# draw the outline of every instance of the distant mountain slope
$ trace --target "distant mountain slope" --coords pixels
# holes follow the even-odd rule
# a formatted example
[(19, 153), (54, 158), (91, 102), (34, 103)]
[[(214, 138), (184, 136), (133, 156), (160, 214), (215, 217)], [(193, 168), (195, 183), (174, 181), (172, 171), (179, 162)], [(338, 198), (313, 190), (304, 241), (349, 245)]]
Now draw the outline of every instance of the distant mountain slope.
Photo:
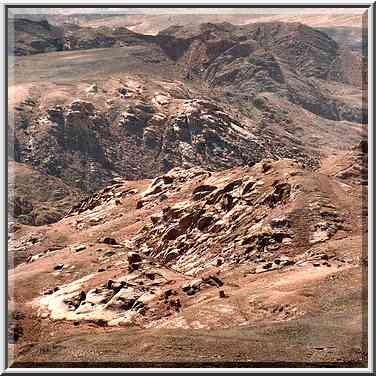
[(62, 29), (52, 25), (46, 20), (35, 21), (25, 18), (10, 18), (8, 24), (8, 33), (9, 37), (8, 44), (8, 54), (13, 55), (24, 55), (48, 52), (53, 51), (61, 51), (64, 47), (64, 38)]
[[(326, 34), (299, 23), (275, 23), (257, 23), (245, 26), (235, 26), (228, 23), (216, 24), (203, 24), (196, 27), (171, 27), (158, 34), (167, 54), (183, 66), (185, 77), (190, 79), (197, 78), (203, 79), (213, 86), (222, 86), (239, 97), (252, 98), (260, 92), (275, 92), (314, 113), (329, 119), (365, 122), (363, 105), (351, 106), (334, 96), (328, 96), (328, 92), (319, 80), (340, 82), (340, 84), (361, 86), (362, 78), (362, 60), (348, 51), (342, 50), (338, 44)], [(350, 67), (346, 65), (349, 60), (353, 62)]]
[(44, 173), (56, 177), (81, 192), (91, 192), (101, 188), (118, 176), (132, 180), (154, 177), (175, 167), (201, 167), (213, 171), (246, 165), (250, 166), (264, 159), (295, 158), (308, 167), (318, 168), (321, 157), (353, 146), (367, 129), (361, 125), (367, 121), (361, 87), (355, 85), (359, 75), (359, 65), (354, 54), (354, 64), (344, 65), (344, 50), (326, 34), (299, 23), (289, 24), (274, 22), (238, 26), (227, 23), (215, 24), (207, 23), (190, 27), (173, 26), (154, 36), (141, 35), (122, 28), (83, 28), (72, 24), (64, 26), (64, 46), (71, 51), (60, 51), (15, 58), (14, 66), (15, 81), (9, 92), (11, 105), (9, 135), (9, 156), (17, 162), (27, 164)]
[[(236, 26), (229, 23), (214, 24), (210, 23), (186, 26), (173, 26), (162, 31), (157, 36), (147, 36), (135, 33), (123, 28), (113, 29), (108, 27), (96, 28), (83, 28), (76, 25), (65, 25), (62, 31), (64, 35), (64, 49), (72, 50), (124, 46), (139, 46), (152, 51), (160, 48), (158, 55), (162, 54), (182, 69), (182, 78), (204, 80), (211, 86), (220, 86), (238, 97), (253, 98), (260, 92), (275, 92), (310, 111), (332, 120), (345, 120), (359, 122), (366, 122), (363, 105), (349, 106), (347, 102), (334, 95), (327, 95), (328, 92), (318, 79), (349, 84), (361, 87), (365, 76), (363, 69), (364, 62), (358, 53), (349, 51), (345, 45), (343, 48), (326, 34), (299, 23), (269, 22), (271, 23), (256, 23), (244, 26)], [(160, 56), (154, 61), (163, 63)]]
[[(361, 10), (356, 9), (354, 13), (348, 13), (344, 12), (340, 9), (310, 10), (309, 13), (302, 11), (299, 15), (299, 10), (295, 10), (294, 14), (277, 11), (270, 9), (269, 14), (264, 10), (264, 14), (259, 10), (257, 14), (252, 10), (240, 12), (232, 12), (230, 8), (227, 14), (222, 11), (218, 13), (214, 8), (213, 11), (200, 14), (199, 10), (189, 12), (179, 13), (179, 9), (175, 13), (165, 14), (154, 14), (150, 13), (142, 14), (134, 14), (130, 13), (121, 15), (113, 14), (102, 15), (98, 14), (94, 15), (82, 15), (77, 14), (77, 21), (81, 26), (98, 27), (106, 26), (113, 27), (126, 27), (136, 32), (146, 34), (156, 34), (167, 27), (175, 25), (181, 26), (190, 25), (192, 26), (207, 22), (214, 23), (228, 22), (237, 25), (244, 25), (257, 22), (300, 22), (312, 27), (356, 27), (361, 28), (366, 21)], [(60, 23), (63, 18), (60, 15)]]

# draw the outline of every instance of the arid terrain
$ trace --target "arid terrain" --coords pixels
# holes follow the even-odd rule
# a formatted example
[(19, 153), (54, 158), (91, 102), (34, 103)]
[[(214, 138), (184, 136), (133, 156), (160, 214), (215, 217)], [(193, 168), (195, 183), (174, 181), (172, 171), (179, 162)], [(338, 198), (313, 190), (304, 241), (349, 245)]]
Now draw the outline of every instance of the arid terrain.
[(314, 17), (308, 22), (293, 16), (226, 17), (212, 15), (201, 22), (180, 16), (134, 16), (78, 17), (73, 24), (72, 17), (60, 14), (41, 21), (38, 17), (17, 17), (8, 24), (14, 30), (8, 44), (9, 83), (8, 96), (8, 173), (9, 358), (11, 367), (131, 367), (135, 366), (220, 367), (367, 367), (367, 155), (367, 50), (360, 15)]

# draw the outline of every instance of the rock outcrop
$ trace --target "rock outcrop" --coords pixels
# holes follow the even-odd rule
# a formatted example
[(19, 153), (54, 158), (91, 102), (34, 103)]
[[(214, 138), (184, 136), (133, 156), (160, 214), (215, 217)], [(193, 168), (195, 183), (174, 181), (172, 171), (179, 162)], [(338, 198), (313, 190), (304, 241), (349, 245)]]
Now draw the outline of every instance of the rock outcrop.
[[(42, 296), (38, 302), (41, 316), (50, 316), (53, 320), (68, 320), (76, 322), (91, 322), (101, 326), (133, 326), (150, 327), (164, 325), (165, 319), (174, 314), (189, 321), (187, 314), (196, 300), (211, 296), (226, 300), (242, 288), (229, 282), (229, 275), (262, 276), (266, 273), (295, 273), (301, 268), (340, 268), (345, 266), (347, 261), (339, 251), (331, 252), (326, 251), (331, 241), (336, 242), (355, 228), (347, 208), (341, 206), (332, 194), (329, 185), (323, 186), (326, 176), (303, 168), (299, 162), (292, 160), (283, 160), (276, 162), (265, 160), (249, 168), (241, 168), (214, 173), (198, 168), (187, 169), (177, 168), (156, 178), (140, 194), (126, 189), (127, 183), (120, 181), (96, 194), (73, 209), (66, 221), (79, 217), (87, 221), (108, 206), (108, 198), (120, 197), (122, 204), (142, 198), (143, 206), (138, 210), (154, 213), (138, 231), (125, 240), (107, 235), (96, 240), (104, 249), (96, 250), (102, 254), (99, 258), (103, 264), (118, 265), (122, 271), (109, 278), (109, 267), (61, 286), (56, 290)], [(55, 264), (53, 269), (60, 273), (69, 273), (69, 265)], [(87, 245), (80, 244), (80, 253), (90, 252)], [(200, 319), (208, 326), (218, 326), (207, 319)], [(89, 231), (90, 227), (81, 226), (78, 231)], [(37, 262), (40, 257), (49, 257), (43, 254), (29, 262)], [(277, 320), (277, 312), (272, 311), (272, 316)], [(101, 228), (101, 221), (94, 225)], [(159, 200), (162, 195), (166, 196), (165, 200)]]
[(25, 55), (43, 53), (55, 51), (62, 51), (64, 48), (64, 38), (62, 29), (52, 25), (46, 20), (41, 20), (37, 21), (15, 16), (9, 19), (8, 27), (10, 39), (8, 45), (8, 55)]

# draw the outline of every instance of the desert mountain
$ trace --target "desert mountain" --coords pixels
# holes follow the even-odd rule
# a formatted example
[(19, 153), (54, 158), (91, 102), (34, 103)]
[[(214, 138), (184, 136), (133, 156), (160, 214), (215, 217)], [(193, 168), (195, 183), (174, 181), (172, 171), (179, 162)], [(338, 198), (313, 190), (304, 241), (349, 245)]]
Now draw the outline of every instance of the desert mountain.
[[(364, 366), (367, 351), (364, 333), (364, 292), (367, 269), (366, 241), (368, 148), (365, 71), (362, 67), (363, 52), (356, 35), (329, 25), (325, 31), (300, 23), (258, 18), (258, 22), (187, 22), (165, 23), (163, 28), (144, 34), (138, 32), (145, 24), (141, 14), (133, 17), (134, 26), (111, 23), (114, 18), (86, 17), (73, 25), (61, 14), (48, 16), (52, 23), (36, 18), (14, 20), (15, 38), (9, 42), (9, 68), (12, 79), (8, 90), (9, 226), (9, 327), (10, 351), (17, 367), (44, 364), (105, 366), (135, 362), (170, 362), (171, 366), (194, 361), (205, 364), (240, 362), (246, 365), (287, 362), (296, 365)], [(157, 28), (156, 18), (148, 21)]]
[[(153, 35), (170, 26), (179, 25), (177, 26), (195, 25), (207, 22), (214, 23), (228, 22), (235, 25), (245, 25), (257, 22), (299, 22), (315, 28), (325, 27), (340, 28), (344, 27), (363, 28), (367, 15), (365, 10), (355, 8), (351, 10), (338, 8), (334, 9), (323, 8), (315, 9), (300, 9), (281, 11), (281, 9), (257, 10), (233, 9), (229, 8), (225, 11), (221, 9), (181, 9), (172, 13), (167, 10), (155, 9), (120, 9), (114, 9), (112, 13), (104, 12), (77, 12), (61, 13), (52, 11), (42, 16), (54, 24), (59, 25), (67, 22), (67, 19), (72, 20), (80, 26), (89, 27), (101, 27), (110, 25), (114, 27), (126, 27), (138, 33)], [(28, 17), (40, 21), (41, 16), (29, 15)]]
[[(358, 138), (365, 118), (360, 83), (352, 84), (362, 75), (356, 62), (351, 65), (351, 71), (343, 64), (341, 48), (327, 35), (301, 24), (270, 23), (235, 26), (228, 23), (216, 24), (207, 23), (193, 27), (171, 27), (154, 36), (139, 35), (124, 28), (86, 28), (73, 25), (65, 26), (64, 48), (81, 51), (56, 52), (52, 59), (44, 59), (44, 54), (17, 58), (14, 65), (16, 81), (10, 96), (15, 111), (9, 136), (15, 149), (10, 149), (10, 156), (20, 163), (26, 163), (43, 172), (60, 178), (67, 184), (86, 192), (101, 188), (115, 177), (122, 176), (128, 179), (150, 178), (179, 166), (189, 167), (201, 166), (210, 170), (253, 164), (264, 158), (296, 158), (313, 167), (318, 165), (319, 158), (339, 129), (338, 124), (350, 122), (343, 140), (344, 147)], [(74, 75), (68, 67), (67, 62), (75, 65)], [(316, 124), (308, 129), (307, 122)], [(302, 125), (301, 117), (308, 117)]]

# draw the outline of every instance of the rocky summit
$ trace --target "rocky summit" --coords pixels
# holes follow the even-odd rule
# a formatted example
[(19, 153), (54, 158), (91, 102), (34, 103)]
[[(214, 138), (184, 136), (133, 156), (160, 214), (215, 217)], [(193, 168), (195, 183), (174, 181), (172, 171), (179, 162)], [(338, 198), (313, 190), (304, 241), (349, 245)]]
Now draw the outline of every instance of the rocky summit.
[(165, 18), (150, 18), (150, 32), (136, 32), (147, 26), (144, 18), (128, 18), (55, 14), (46, 19), (16, 16), (10, 25), (16, 31), (8, 47), (13, 78), (8, 91), (8, 235), (9, 301), (8, 326), (9, 348), (15, 368), (49, 364), (122, 365), (166, 362), (177, 367), (185, 364), (265, 366), (283, 362), (294, 367), (326, 366), (364, 367), (368, 360), (364, 329), (367, 264), (367, 202), (368, 172), (367, 109), (362, 101), (367, 95), (362, 65), (364, 52), (359, 47), (358, 33), (329, 24), (319, 28), (296, 21), (254, 19), (247, 23), (233, 17), (215, 22), (186, 22), (178, 17), (161, 28), (155, 23)]

